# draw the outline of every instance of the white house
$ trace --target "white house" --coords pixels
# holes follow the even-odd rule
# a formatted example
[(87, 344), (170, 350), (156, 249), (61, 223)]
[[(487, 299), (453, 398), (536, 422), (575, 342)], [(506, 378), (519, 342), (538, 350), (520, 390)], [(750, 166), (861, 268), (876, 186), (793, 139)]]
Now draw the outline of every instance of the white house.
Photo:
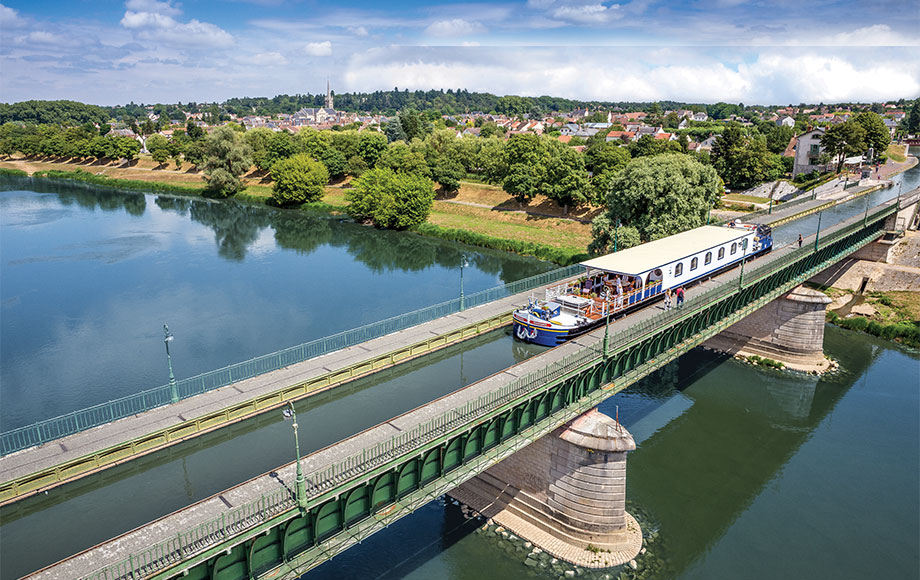
[(800, 135), (795, 146), (795, 154), (793, 166), (793, 178), (798, 175), (804, 173), (809, 173), (814, 170), (821, 171), (826, 170), (826, 165), (820, 163), (821, 154), (824, 152), (824, 148), (821, 144), (821, 139), (825, 132), (825, 128), (815, 128)]

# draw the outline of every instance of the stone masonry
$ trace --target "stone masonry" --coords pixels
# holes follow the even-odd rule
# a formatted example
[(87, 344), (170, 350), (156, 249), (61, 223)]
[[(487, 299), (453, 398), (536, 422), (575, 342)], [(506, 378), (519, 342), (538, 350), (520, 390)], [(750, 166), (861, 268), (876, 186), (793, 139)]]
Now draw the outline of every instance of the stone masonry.
[(828, 364), (823, 353), (824, 330), (826, 305), (832, 300), (819, 291), (799, 286), (704, 343), (706, 347), (735, 354), (756, 355), (780, 361), (792, 368), (800, 370), (823, 370)]
[(622, 564), (634, 558), (641, 548), (641, 531), (635, 520), (625, 511), (626, 473), (626, 454), (636, 448), (631, 434), (615, 421), (595, 409), (570, 422), (494, 466), (449, 494), (558, 558), (586, 567), (604, 567)]

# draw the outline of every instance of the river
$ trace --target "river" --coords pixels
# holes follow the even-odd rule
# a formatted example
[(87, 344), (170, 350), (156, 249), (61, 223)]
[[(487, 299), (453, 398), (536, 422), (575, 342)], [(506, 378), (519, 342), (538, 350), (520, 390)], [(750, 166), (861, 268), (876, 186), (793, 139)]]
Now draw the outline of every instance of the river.
[[(160, 326), (166, 321), (177, 336), (172, 349), (176, 369), (184, 376), (405, 311), (408, 300), (430, 305), (458, 294), (460, 254), (470, 254), (472, 266), (463, 273), (467, 293), (546, 270), (547, 263), (401, 233), (381, 232), (329, 218), (179, 197), (124, 193), (19, 180), (0, 194), (2, 327), (1, 424), (27, 422), (162, 382), (166, 371)], [(660, 535), (648, 548), (658, 570), (648, 578), (918, 577), (920, 416), (920, 356), (868, 336), (827, 327), (827, 352), (840, 360), (843, 371), (820, 379), (758, 369), (698, 349), (601, 406), (634, 432), (639, 448), (630, 457), (628, 492), (631, 504)], [(277, 417), (265, 417), (70, 485), (0, 510), (0, 577), (15, 577), (289, 460), (289, 428)], [(516, 552), (475, 532), (480, 523), (464, 519), (457, 506), (436, 501), (306, 575), (306, 579), (356, 577), (476, 579), (536, 575)], [(306, 452), (538, 353), (500, 331), (298, 405)], [(329, 306), (345, 301), (359, 306), (338, 311)], [(920, 172), (912, 169), (902, 179), (916, 179)]]

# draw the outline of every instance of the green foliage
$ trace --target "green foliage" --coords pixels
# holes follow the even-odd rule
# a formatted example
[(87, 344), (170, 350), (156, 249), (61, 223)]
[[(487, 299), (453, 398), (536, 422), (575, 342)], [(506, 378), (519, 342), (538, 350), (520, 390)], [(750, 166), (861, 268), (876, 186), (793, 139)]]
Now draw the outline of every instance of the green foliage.
[(585, 167), (596, 175), (606, 172), (615, 172), (621, 169), (627, 165), (630, 159), (630, 155), (627, 149), (623, 148), (613, 142), (602, 142), (589, 147), (585, 152)]
[(365, 162), (361, 157), (354, 155), (346, 160), (345, 171), (346, 174), (354, 177), (360, 177), (368, 168)]
[(430, 122), (429, 124), (416, 109), (408, 108), (400, 112), (397, 119), (392, 122), (399, 123), (406, 137), (406, 141), (409, 142), (416, 138), (424, 138), (431, 130)]
[(261, 171), (268, 171), (271, 167), (271, 162), (269, 156), (268, 148), (274, 132), (268, 128), (262, 127), (258, 127), (247, 131), (243, 136), (244, 143), (248, 146), (251, 151), (253, 162), (257, 169)]
[(387, 148), (388, 140), (384, 134), (374, 131), (364, 131), (359, 134), (358, 149), (358, 153), (365, 162), (368, 167), (374, 167), (377, 163), (381, 155)]
[(537, 194), (545, 178), (546, 164), (548, 157), (547, 152), (542, 146), (539, 136), (532, 134), (518, 134), (511, 137), (505, 145), (505, 155), (508, 160), (508, 170), (502, 182), (503, 190), (514, 197), (519, 203), (525, 203), (534, 198)]
[(712, 168), (704, 165), (687, 155), (671, 153), (650, 157), (641, 157), (633, 160), (611, 180), (608, 201), (608, 221), (600, 226), (594, 237), (593, 247), (598, 251), (609, 245), (610, 232), (602, 233), (600, 229), (613, 227), (619, 218), (623, 224), (636, 228), (642, 240), (647, 241), (669, 236), (704, 224), (708, 210), (713, 207), (723, 188), (721, 180)]
[(343, 153), (333, 148), (329, 148), (322, 151), (317, 158), (320, 161), (325, 165), (330, 177), (337, 179), (341, 177), (346, 173), (347, 167), (347, 161)]
[(865, 145), (874, 149), (875, 155), (881, 155), (886, 151), (889, 144), (891, 142), (889, 130), (885, 125), (882, 117), (872, 111), (859, 113), (852, 119), (855, 123), (862, 127), (865, 132)]
[(5, 168), (0, 168), (0, 175), (12, 176), (23, 177), (27, 177), (29, 174), (25, 171), (17, 169)]
[(146, 143), (146, 148), (156, 162), (162, 164), (166, 162), (170, 156), (169, 142), (167, 138), (160, 134), (154, 134), (147, 138)]
[(612, 221), (609, 213), (604, 213), (599, 215), (592, 220), (592, 241), (588, 247), (588, 253), (593, 256), (604, 255), (614, 252), (614, 248), (618, 251), (639, 245), (641, 241), (639, 232), (635, 227), (621, 225), (616, 228), (616, 222)]
[(389, 169), (402, 174), (412, 174), (424, 177), (430, 177), (431, 174), (426, 160), (424, 156), (421, 152), (414, 150), (404, 142), (396, 142), (391, 144), (382, 154), (377, 163), (378, 167)]
[(367, 171), (355, 181), (354, 187), (346, 192), (346, 199), (349, 203), (347, 210), (348, 214), (357, 220), (369, 220), (379, 227), (395, 229), (403, 229), (423, 223), (429, 215), (434, 197), (434, 184), (427, 178), (409, 174), (399, 174), (389, 168), (375, 168)]
[(80, 125), (87, 123), (97, 123), (101, 125), (110, 119), (110, 115), (102, 107), (66, 100), (49, 101), (37, 100), (32, 100), (12, 104), (0, 103), (0, 123), (15, 122), (21, 122), (33, 124)]
[(784, 166), (781, 157), (770, 153), (767, 148), (764, 137), (747, 137), (739, 126), (732, 126), (725, 129), (712, 148), (711, 157), (713, 165), (725, 183), (736, 189), (745, 189), (762, 182), (777, 179), (783, 174)]
[(441, 185), (443, 190), (447, 192), (455, 192), (459, 189), (460, 181), (465, 175), (464, 167), (458, 162), (445, 156), (440, 158), (431, 169), (432, 178)]
[(845, 157), (864, 152), (866, 148), (866, 133), (862, 125), (851, 119), (846, 122), (829, 127), (821, 139), (821, 144), (832, 157), (836, 158), (838, 173), (842, 167)]
[(228, 197), (242, 190), (242, 184), (240, 177), (252, 166), (251, 152), (238, 132), (227, 126), (223, 126), (218, 128), (205, 139), (205, 154), (204, 171), (208, 184), (207, 190), (212, 195), (219, 197)]
[(301, 204), (307, 202), (315, 202), (323, 199), (324, 187), (329, 182), (329, 173), (324, 164), (305, 154), (298, 154), (288, 158), (279, 160), (271, 167), (271, 175), (274, 182), (273, 186), (272, 197), (278, 205)]
[(913, 135), (920, 133), (920, 98), (917, 98), (914, 102), (905, 120), (907, 133)]
[(906, 321), (902, 321), (892, 324), (884, 324), (869, 320), (861, 316), (854, 316), (847, 318), (842, 318), (832, 311), (828, 311), (827, 317), (828, 321), (843, 328), (864, 332), (887, 340), (896, 341), (915, 348), (920, 348), (920, 325)]

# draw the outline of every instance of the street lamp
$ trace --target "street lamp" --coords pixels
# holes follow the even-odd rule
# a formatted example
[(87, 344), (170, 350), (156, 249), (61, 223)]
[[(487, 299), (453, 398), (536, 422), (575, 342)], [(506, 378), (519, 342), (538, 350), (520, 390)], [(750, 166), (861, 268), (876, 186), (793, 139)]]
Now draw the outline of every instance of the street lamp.
[(282, 411), (284, 418), (293, 420), (292, 424), (294, 436), (296, 459), (296, 499), (298, 507), (303, 511), (306, 507), (306, 498), (305, 481), (301, 464), (301, 457), (299, 449), (299, 444), (298, 425), (293, 404), (288, 400), (287, 405)]
[(169, 373), (169, 382), (171, 399), (173, 403), (178, 402), (179, 398), (177, 390), (177, 384), (174, 376), (169, 349), (169, 344), (174, 338), (166, 324), (163, 325), (164, 333), (164, 344), (165, 344)]
[(465, 254), (461, 254), (460, 269), (460, 309), (461, 311), (465, 309), (465, 303), (463, 281), (463, 268), (469, 266), (468, 258)]

